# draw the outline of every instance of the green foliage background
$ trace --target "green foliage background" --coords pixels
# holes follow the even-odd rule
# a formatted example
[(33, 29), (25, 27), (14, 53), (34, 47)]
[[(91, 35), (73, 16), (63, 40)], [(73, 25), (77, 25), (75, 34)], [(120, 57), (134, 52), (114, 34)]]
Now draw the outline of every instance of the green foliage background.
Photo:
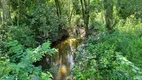
[[(142, 0), (6, 0), (1, 0), (0, 9), (0, 80), (52, 80), (53, 78), (52, 74), (47, 70), (42, 70), (42, 66), (36, 67), (33, 63), (41, 60), (43, 56), (48, 55), (52, 57), (56, 50), (50, 46), (53, 45), (53, 41), (59, 42), (62, 38), (62, 34), (66, 34), (63, 30), (69, 31), (72, 30), (72, 34), (78, 34), (78, 28), (86, 28), (86, 22), (87, 18), (85, 19), (83, 15), (89, 16), (88, 25), (86, 32), (88, 33), (83, 43), (77, 48), (75, 60), (75, 64), (71, 74), (75, 80), (142, 80), (142, 19)], [(110, 28), (113, 30), (108, 30), (107, 27), (108, 23)], [(114, 5), (111, 8), (110, 5)], [(104, 7), (108, 5), (108, 8)], [(89, 9), (89, 15), (87, 13)], [(109, 14), (106, 12), (109, 11)], [(81, 1), (83, 1), (82, 5)]]

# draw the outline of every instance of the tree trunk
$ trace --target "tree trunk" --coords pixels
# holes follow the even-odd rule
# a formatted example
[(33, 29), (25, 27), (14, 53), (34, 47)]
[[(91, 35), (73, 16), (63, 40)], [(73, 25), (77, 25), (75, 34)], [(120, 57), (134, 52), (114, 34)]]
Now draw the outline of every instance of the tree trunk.
[(61, 10), (60, 1), (59, 0), (55, 0), (56, 7), (57, 11), (57, 15), (60, 20), (61, 14)]
[(62, 29), (62, 23), (60, 22), (61, 20), (61, 8), (60, 1), (59, 0), (55, 0), (56, 7), (58, 19), (59, 23), (60, 21), (58, 29), (59, 32), (59, 34)]
[(86, 38), (88, 35), (88, 29), (89, 19), (90, 5), (90, 0), (85, 1), (87, 0), (80, 0), (82, 8), (82, 14), (85, 26), (86, 34)]
[(109, 32), (112, 32), (113, 28), (113, 0), (104, 0), (104, 4), (105, 16), (106, 27)]
[(79, 1), (77, 0), (72, 0), (73, 6), (74, 11), (75, 10), (76, 15), (79, 15), (80, 13)]
[[(7, 4), (7, 0), (0, 0), (2, 6), (3, 12), (3, 17), (1, 18), (2, 20), (1, 24), (2, 22), (2, 29), (4, 29), (0, 32), (1, 34), (1, 43), (2, 41), (1, 45), (2, 47), (0, 48), (4, 48), (5, 44), (5, 42), (7, 39), (6, 30), (7, 32), (7, 24), (9, 17), (10, 19), (8, 6)], [(0, 17), (1, 17), (1, 16), (0, 15)]]
[(88, 37), (88, 29), (89, 19), (90, 7), (90, 0), (88, 0), (88, 3), (86, 2), (87, 3), (85, 11), (86, 19), (86, 24), (85, 22), (86, 26), (85, 24), (86, 28), (86, 34)]
[(2, 24), (2, 20), (1, 13), (0, 11), (0, 24)]
[(4, 23), (6, 23), (9, 16), (8, 11), (8, 9), (7, 0), (1, 0), (1, 4), (3, 9), (3, 19)]

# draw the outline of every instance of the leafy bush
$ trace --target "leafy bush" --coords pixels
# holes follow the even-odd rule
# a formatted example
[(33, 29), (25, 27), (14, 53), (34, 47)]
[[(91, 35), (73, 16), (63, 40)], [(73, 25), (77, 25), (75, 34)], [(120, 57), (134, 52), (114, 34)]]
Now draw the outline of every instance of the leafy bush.
[[(56, 8), (52, 5), (47, 6), (46, 4), (41, 4), (43, 5), (33, 5), (31, 8), (31, 13), (30, 11), (29, 15), (32, 16), (31, 23), (30, 22), (31, 28), (34, 32), (37, 37), (37, 38), (42, 39), (47, 39), (48, 37), (48, 40), (50, 36), (50, 38), (54, 37), (52, 35), (57, 36), (60, 22), (58, 19), (57, 15), (55, 13)], [(53, 4), (52, 2), (51, 4)]]
[[(131, 80), (135, 79), (140, 80), (142, 79), (141, 61), (142, 61), (141, 57), (142, 49), (141, 51), (142, 43), (141, 45), (142, 39), (142, 31), (141, 24), (130, 17), (126, 20), (125, 24), (121, 23), (117, 24), (115, 31), (111, 34), (109, 34), (106, 32), (101, 32), (97, 35), (96, 36), (90, 35), (90, 37), (86, 40), (88, 40), (86, 45), (84, 48), (80, 48), (76, 60), (77, 62), (74, 69), (76, 71), (73, 73), (76, 78), (77, 79), (82, 80), (91, 79), (91, 80), (95, 79), (100, 80), (100, 79), (111, 80)], [(84, 50), (85, 47), (85, 52)]]
[(9, 36), (9, 40), (16, 40), (25, 47), (34, 47), (38, 44), (36, 40), (35, 41), (36, 38), (34, 32), (29, 28), (30, 27), (25, 24), (24, 24), (20, 26), (10, 26)]
[(51, 80), (53, 78), (51, 74), (48, 72), (42, 72), (41, 67), (35, 67), (33, 64), (33, 62), (39, 61), (42, 57), (43, 56), (46, 54), (48, 54), (52, 56), (53, 53), (55, 53), (55, 49), (51, 49), (50, 46), (50, 42), (48, 41), (40, 46), (34, 49), (25, 49), (25, 51), (23, 45), (19, 44), (18, 41), (14, 40), (16, 41), (12, 41), (7, 44), (7, 46), (9, 49), (7, 53), (10, 55), (10, 59), (8, 58), (3, 59), (3, 61), (1, 58), (0, 63), (1, 63), (0, 68), (1, 68), (0, 73), (0, 79), (3, 80), (13, 80), (17, 79), (22, 80), (29, 80), (37, 78), (37, 79), (46, 80)]
[[(115, 69), (117, 64), (116, 65), (115, 58), (115, 47), (112, 45), (107, 44), (106, 42), (94, 44), (93, 42), (90, 42), (87, 47), (86, 49), (86, 53), (81, 55), (85, 55), (85, 56), (80, 58), (78, 58), (82, 60), (78, 62), (76, 67), (75, 70), (77, 70), (74, 75), (75, 75), (77, 79), (85, 80), (88, 79), (107, 79)], [(78, 66), (80, 67), (77, 67)]]
[(135, 0), (118, 0), (117, 3), (117, 9), (118, 15), (124, 19), (125, 19), (131, 15), (133, 15), (134, 14), (136, 18), (140, 18), (141, 19), (142, 18), (141, 14), (142, 14), (141, 10), (142, 8), (141, 2), (142, 2), (141, 0), (133, 1)]

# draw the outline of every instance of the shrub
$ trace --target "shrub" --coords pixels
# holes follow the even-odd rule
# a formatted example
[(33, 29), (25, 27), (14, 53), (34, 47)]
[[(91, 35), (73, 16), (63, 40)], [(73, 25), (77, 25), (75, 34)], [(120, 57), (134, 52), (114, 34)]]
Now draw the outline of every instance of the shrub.
[(55, 49), (51, 49), (50, 46), (50, 42), (48, 41), (43, 44), (40, 46), (34, 49), (29, 49), (31, 48), (25, 49), (24, 49), (23, 45), (19, 44), (18, 41), (15, 40), (10, 42), (7, 45), (8, 49), (9, 48), (7, 53), (10, 55), (10, 59), (8, 58), (6, 58), (2, 60), (0, 60), (1, 65), (0, 66), (1, 70), (0, 71), (0, 79), (3, 80), (13, 80), (17, 79), (22, 80), (28, 80), (37, 79), (35, 78), (42, 80), (51, 80), (53, 78), (51, 74), (47, 71), (43, 72), (41, 69), (41, 67), (35, 67), (33, 64), (33, 62), (39, 61), (42, 57), (43, 56), (46, 54), (48, 54), (52, 56), (52, 55), (55, 51)]
[[(131, 26), (126, 22), (123, 27), (118, 26), (112, 34), (108, 34), (107, 32), (100, 32), (98, 35), (94, 36), (90, 36), (85, 47), (80, 49), (79, 50), (76, 60), (77, 62), (74, 69), (75, 72), (73, 74), (75, 75), (76, 79), (84, 80), (89, 79), (93, 80), (94, 79), (101, 80), (99, 79), (112, 80), (125, 80), (130, 79), (128, 80), (136, 79), (140, 80), (142, 79), (141, 60), (141, 41), (142, 43), (141, 32), (142, 28), (141, 28), (140, 24)], [(85, 48), (85, 53), (84, 51)]]

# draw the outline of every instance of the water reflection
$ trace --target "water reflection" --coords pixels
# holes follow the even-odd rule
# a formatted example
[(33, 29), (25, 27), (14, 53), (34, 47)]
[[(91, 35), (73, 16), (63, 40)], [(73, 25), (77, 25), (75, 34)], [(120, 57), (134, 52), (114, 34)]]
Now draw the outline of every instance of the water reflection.
[(58, 51), (57, 53), (53, 55), (51, 60), (52, 64), (51, 62), (52, 68), (53, 66), (55, 70), (56, 68), (55, 74), (54, 72), (54, 76), (55, 80), (65, 80), (68, 75), (69, 77), (69, 74), (71, 71), (73, 67), (74, 63), (74, 57), (76, 49), (82, 42), (82, 39), (68, 38), (68, 39), (62, 42), (56, 46), (55, 47)]

